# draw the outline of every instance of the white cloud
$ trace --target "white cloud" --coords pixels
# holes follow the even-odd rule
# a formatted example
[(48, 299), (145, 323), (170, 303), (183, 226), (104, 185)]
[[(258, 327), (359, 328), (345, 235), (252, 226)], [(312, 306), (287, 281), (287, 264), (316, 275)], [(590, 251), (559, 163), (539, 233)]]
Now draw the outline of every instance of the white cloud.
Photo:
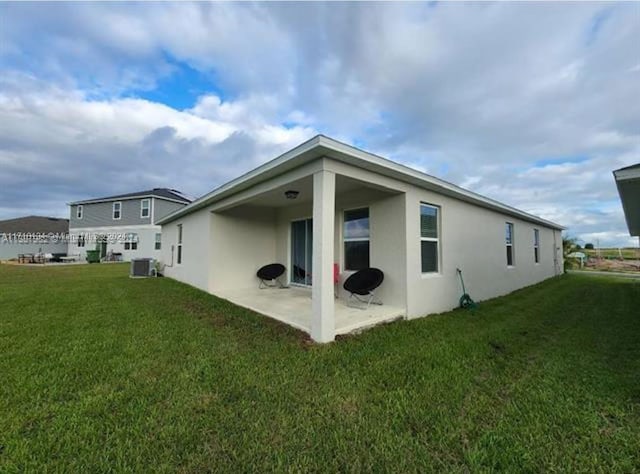
[[(80, 93), (62, 91), (34, 81), (22, 81), (30, 86), (22, 89), (18, 76), (0, 81), (0, 90), (11, 90), (9, 94), (0, 92), (0, 149), (0, 187), (3, 196), (0, 214), (16, 215), (16, 203), (20, 206), (20, 213), (43, 213), (66, 214), (64, 203), (72, 200), (129, 191), (133, 189), (167, 186), (180, 189), (190, 194), (201, 194), (314, 135), (316, 130), (304, 127), (287, 128), (269, 123), (257, 115), (257, 110), (247, 107), (255, 101), (225, 103), (214, 97), (207, 96), (191, 111), (179, 111), (160, 104), (138, 99), (89, 100)], [(207, 104), (209, 113), (201, 115), (205, 109), (203, 104)]]

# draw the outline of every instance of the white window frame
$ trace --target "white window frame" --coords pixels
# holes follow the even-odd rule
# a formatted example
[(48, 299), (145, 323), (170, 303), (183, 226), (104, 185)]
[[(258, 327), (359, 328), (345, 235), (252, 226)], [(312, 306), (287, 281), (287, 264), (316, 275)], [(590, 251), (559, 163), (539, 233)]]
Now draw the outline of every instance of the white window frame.
[(133, 251), (138, 249), (139, 240), (138, 235), (137, 233), (129, 233), (124, 243), (124, 250), (129, 250)]
[[(347, 268), (346, 253), (346, 242), (369, 242), (369, 263), (371, 263), (371, 214), (370, 207), (366, 206), (359, 206), (352, 208), (342, 210), (342, 237), (343, 267), (344, 271), (352, 272), (356, 272), (358, 270)], [(346, 238), (345, 236), (344, 227), (346, 222), (345, 215), (348, 212), (363, 210), (363, 209), (367, 209), (368, 213), (369, 225), (369, 236), (365, 238), (364, 237), (352, 238)]]
[(76, 218), (79, 220), (83, 219), (83, 205), (78, 205), (76, 211)]
[(534, 260), (535, 264), (539, 264), (540, 262), (540, 246), (539, 229), (535, 228), (533, 229), (534, 233)]
[[(427, 237), (423, 237), (420, 227), (420, 222), (419, 224), (420, 242), (425, 241), (436, 242), (436, 253), (437, 259), (435, 271), (430, 271), (426, 272), (422, 271), (422, 246), (420, 243), (420, 269), (422, 275), (436, 275), (441, 273), (441, 246), (440, 242), (441, 238), (441, 207), (439, 206), (423, 202), (420, 202), (419, 212), (422, 207), (428, 207), (436, 210), (437, 214), (436, 222), (437, 238)], [(421, 213), (419, 213), (419, 220), (421, 217)]]
[(155, 233), (154, 248), (156, 250), (161, 250), (161, 242), (162, 242), (161, 238), (162, 234), (160, 233)]
[[(115, 220), (120, 220), (122, 216), (122, 202), (118, 201), (112, 204), (112, 219)], [(115, 217), (116, 211), (116, 205), (118, 205), (118, 217)]]
[[(149, 218), (151, 215), (151, 204), (150, 199), (142, 199), (140, 202), (140, 217), (143, 218)], [(147, 203), (147, 207), (145, 209), (144, 205), (145, 201)], [(147, 213), (146, 217), (143, 211), (145, 210), (146, 209)]]
[[(507, 258), (507, 267), (512, 268), (516, 266), (515, 257), (515, 247), (514, 243), (515, 237), (515, 225), (510, 222), (505, 222), (505, 231), (506, 231), (506, 227), (510, 227), (511, 231), (510, 230), (510, 235), (511, 239), (510, 242), (506, 240), (506, 232), (505, 233), (505, 249), (511, 247), (511, 265)], [(506, 257), (506, 252), (505, 255)]]
[(85, 236), (83, 234), (79, 234), (76, 241), (76, 246), (79, 248), (84, 248), (86, 244)]
[(182, 244), (183, 238), (183, 225), (178, 223), (177, 228), (177, 251), (176, 262), (177, 266), (182, 264), (183, 257), (182, 253), (183, 243)]

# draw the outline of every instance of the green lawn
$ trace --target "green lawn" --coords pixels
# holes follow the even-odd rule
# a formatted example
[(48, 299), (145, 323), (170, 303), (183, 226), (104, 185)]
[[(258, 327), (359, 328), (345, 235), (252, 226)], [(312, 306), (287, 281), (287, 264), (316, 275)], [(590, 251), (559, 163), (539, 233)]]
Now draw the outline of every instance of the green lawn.
[(629, 472), (640, 469), (640, 287), (639, 281), (567, 275), (483, 304), (475, 313), (456, 311), (415, 321), (394, 323), (323, 346), (313, 345), (297, 331), (168, 279), (129, 280), (126, 265), (104, 265), (49, 268), (22, 268), (0, 264), (0, 472), (84, 472), (325, 471), (574, 471)]

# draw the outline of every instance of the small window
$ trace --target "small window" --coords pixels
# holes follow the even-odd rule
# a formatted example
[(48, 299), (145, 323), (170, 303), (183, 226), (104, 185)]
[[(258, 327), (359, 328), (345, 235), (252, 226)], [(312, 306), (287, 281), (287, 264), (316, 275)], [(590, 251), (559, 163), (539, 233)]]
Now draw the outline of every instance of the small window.
[(156, 233), (155, 236), (155, 244), (154, 246), (155, 250), (161, 250), (161, 233)]
[(141, 201), (141, 218), (148, 218), (150, 215), (150, 200), (148, 199), (144, 199), (142, 200)]
[(539, 263), (539, 257), (540, 259), (539, 252), (539, 231), (538, 229), (534, 229), (534, 259), (535, 263)]
[(439, 208), (431, 205), (421, 204), (420, 209), (420, 229), (421, 251), (421, 269), (422, 273), (435, 273), (439, 272)]
[(76, 211), (76, 218), (78, 219), (82, 219), (83, 217), (83, 205), (78, 205)]
[(182, 262), (182, 242), (183, 234), (182, 223), (177, 226), (178, 235), (177, 244), (177, 264), (181, 264)]
[(128, 234), (124, 244), (124, 249), (127, 250), (137, 250), (138, 246), (138, 235), (135, 233), (131, 233), (129, 234)]
[(113, 220), (117, 220), (121, 219), (122, 203), (120, 202), (114, 202), (113, 205)]
[(505, 228), (506, 253), (507, 259), (507, 266), (514, 266), (514, 247), (513, 243), (514, 231), (514, 225), (507, 222)]
[(369, 218), (369, 208), (344, 211), (344, 258), (345, 270), (361, 270), (370, 266), (370, 241)]
[(82, 248), (85, 247), (85, 239), (84, 235), (80, 234), (77, 239), (77, 246), (78, 248)]

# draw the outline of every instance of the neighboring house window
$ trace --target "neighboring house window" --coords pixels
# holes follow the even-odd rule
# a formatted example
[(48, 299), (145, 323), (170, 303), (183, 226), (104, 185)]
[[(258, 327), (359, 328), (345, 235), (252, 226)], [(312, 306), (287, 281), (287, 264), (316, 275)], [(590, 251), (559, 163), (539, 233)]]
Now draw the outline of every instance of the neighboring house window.
[(83, 217), (83, 205), (78, 205), (77, 208), (77, 213), (76, 215), (77, 219), (82, 219)]
[(138, 246), (138, 237), (136, 233), (132, 233), (128, 234), (127, 238), (124, 244), (124, 249), (127, 250), (137, 250)]
[(510, 266), (514, 266), (514, 246), (513, 244), (514, 226), (512, 223), (506, 223), (505, 232), (506, 245), (507, 265)]
[(368, 268), (370, 264), (370, 241), (369, 218), (369, 208), (350, 210), (344, 212), (344, 258), (345, 270), (358, 270)]
[(85, 247), (85, 238), (82, 234), (78, 236), (77, 242), (77, 246), (78, 248), (82, 248)]
[(181, 264), (182, 262), (182, 242), (183, 234), (182, 223), (177, 226), (178, 233), (177, 246), (177, 264)]
[(155, 250), (160, 250), (161, 248), (161, 233), (156, 233), (155, 236), (155, 247), (154, 245)]
[(117, 220), (121, 219), (122, 207), (122, 203), (120, 202), (114, 202), (113, 205), (113, 220)]
[(144, 199), (142, 200), (141, 201), (141, 218), (146, 218), (150, 216), (150, 200), (148, 199)]
[(539, 263), (539, 231), (538, 229), (534, 229), (534, 257), (535, 263)]
[(420, 209), (420, 223), (421, 257), (421, 269), (422, 273), (435, 273), (439, 272), (439, 208), (435, 206), (425, 204), (421, 204)]

